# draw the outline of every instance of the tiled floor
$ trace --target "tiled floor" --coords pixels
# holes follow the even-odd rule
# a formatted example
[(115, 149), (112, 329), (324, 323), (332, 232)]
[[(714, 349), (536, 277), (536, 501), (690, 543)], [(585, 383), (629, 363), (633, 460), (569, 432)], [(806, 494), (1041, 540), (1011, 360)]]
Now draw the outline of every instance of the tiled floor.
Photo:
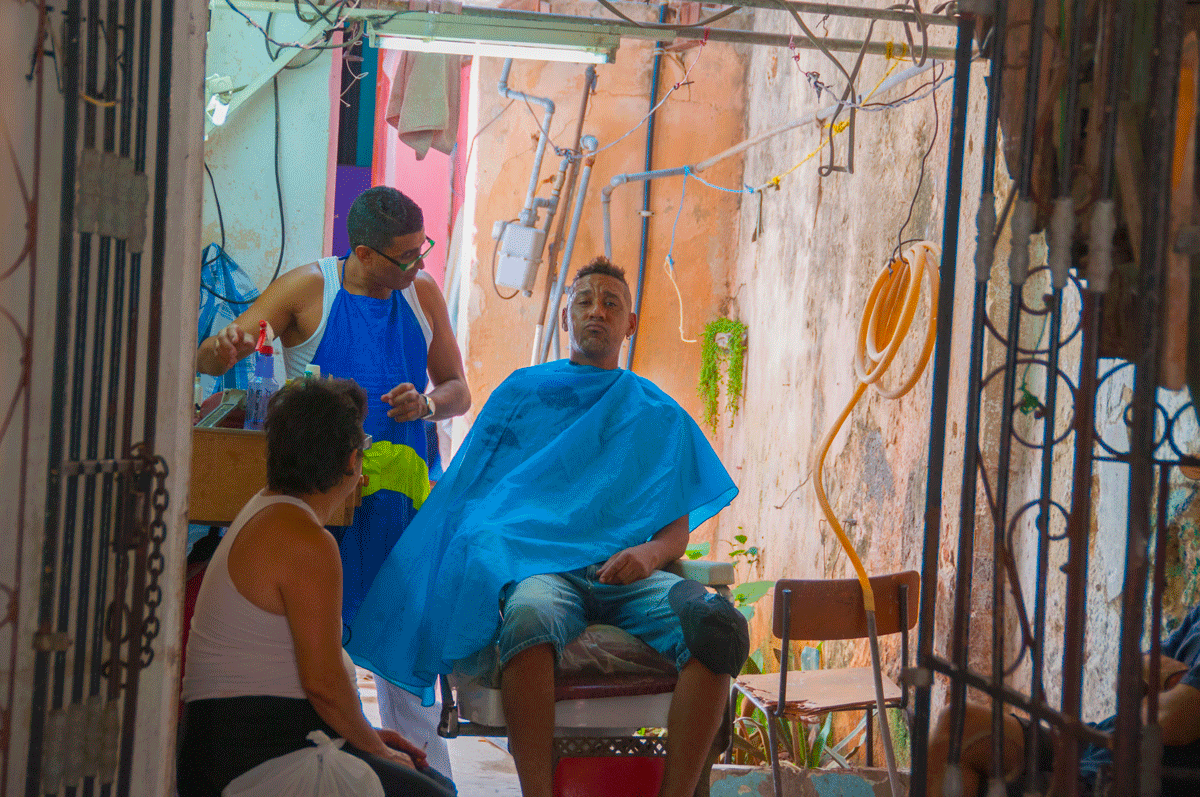
[[(460, 795), (464, 797), (521, 797), (521, 792), (512, 759), (504, 746), (505, 740), (488, 738), (462, 736), (448, 741), (453, 777)], [(369, 721), (376, 726), (380, 723), (374, 683), (369, 672), (358, 669), (358, 687), (364, 713)]]

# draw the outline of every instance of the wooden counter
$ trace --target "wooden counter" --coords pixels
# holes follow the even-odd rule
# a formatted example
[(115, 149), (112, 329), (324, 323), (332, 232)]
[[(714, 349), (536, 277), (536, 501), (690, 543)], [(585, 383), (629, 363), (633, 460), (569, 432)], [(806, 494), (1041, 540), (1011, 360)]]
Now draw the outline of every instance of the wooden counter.
[[(188, 518), (192, 524), (228, 526), (251, 497), (266, 485), (266, 442), (264, 432), (223, 428), (193, 428)], [(354, 510), (361, 502), (361, 487), (331, 520), (330, 525), (347, 525), (352, 522)]]

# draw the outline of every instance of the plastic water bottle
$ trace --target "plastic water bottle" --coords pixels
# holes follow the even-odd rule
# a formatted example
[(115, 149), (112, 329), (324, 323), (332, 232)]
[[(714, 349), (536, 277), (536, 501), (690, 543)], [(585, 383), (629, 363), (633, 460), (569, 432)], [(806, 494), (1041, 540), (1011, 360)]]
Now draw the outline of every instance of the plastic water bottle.
[(255, 351), (255, 364), (254, 373), (249, 379), (246, 401), (246, 410), (244, 429), (260, 430), (264, 427), (269, 399), (280, 387), (275, 377), (273, 348), (266, 340), (267, 323), (260, 320), (260, 332)]

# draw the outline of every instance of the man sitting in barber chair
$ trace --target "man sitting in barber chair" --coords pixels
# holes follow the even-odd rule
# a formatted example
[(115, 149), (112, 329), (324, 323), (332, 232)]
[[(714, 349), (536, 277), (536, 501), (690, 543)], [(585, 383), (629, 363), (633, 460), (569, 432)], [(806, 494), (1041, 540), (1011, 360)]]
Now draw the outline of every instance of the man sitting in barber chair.
[(571, 345), (570, 359), (518, 370), (494, 391), (453, 463), (385, 563), (352, 625), (348, 649), (357, 662), (431, 701), (436, 676), (498, 641), (502, 692), (510, 744), (525, 797), (551, 795), (555, 662), (563, 647), (594, 622), (624, 627), (676, 664), (680, 673), (668, 716), (667, 758), (661, 795), (692, 795), (723, 717), (731, 678), (739, 672), (749, 650), (746, 621), (726, 599), (659, 569), (683, 555), (690, 530), (720, 511), (738, 490), (696, 424), (678, 404), (649, 381), (617, 367), (622, 341), (633, 333), (637, 320), (623, 271), (599, 257), (576, 273), (561, 320)]

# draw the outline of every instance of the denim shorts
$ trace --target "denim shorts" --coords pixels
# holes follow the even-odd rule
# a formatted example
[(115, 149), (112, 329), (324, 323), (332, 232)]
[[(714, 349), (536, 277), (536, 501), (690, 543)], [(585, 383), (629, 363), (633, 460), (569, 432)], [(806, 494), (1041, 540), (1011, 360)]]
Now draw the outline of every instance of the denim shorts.
[(541, 644), (552, 644), (557, 661), (563, 649), (591, 624), (602, 623), (616, 626), (647, 643), (681, 671), (692, 655), (685, 642), (680, 619), (668, 601), (668, 592), (683, 579), (666, 571), (656, 571), (646, 578), (627, 585), (602, 584), (596, 578), (602, 562), (565, 573), (533, 576), (506, 586), (502, 592), (502, 622), (498, 642), (501, 667), (522, 650)]

